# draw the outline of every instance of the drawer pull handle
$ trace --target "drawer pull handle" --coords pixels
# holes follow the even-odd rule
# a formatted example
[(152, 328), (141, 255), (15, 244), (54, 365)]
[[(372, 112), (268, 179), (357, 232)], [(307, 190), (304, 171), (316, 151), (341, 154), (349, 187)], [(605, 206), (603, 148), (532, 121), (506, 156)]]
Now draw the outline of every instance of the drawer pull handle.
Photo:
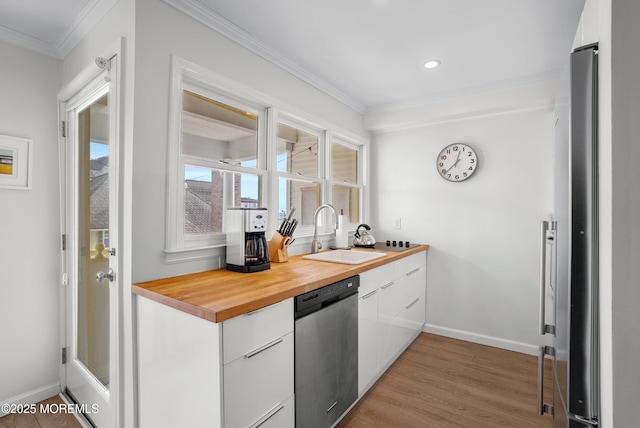
[(374, 295), (379, 291), (377, 290), (375, 290), (367, 294), (362, 297), (362, 300), (366, 299)]
[(420, 270), (420, 268), (417, 268), (407, 273), (406, 276), (410, 276), (414, 274)]
[(282, 342), (283, 338), (281, 337), (258, 348), (246, 354), (245, 353), (245, 358), (250, 358), (274, 346)]
[(284, 404), (281, 404), (277, 405), (261, 418), (248, 428), (257, 428), (262, 425), (277, 413), (284, 408)]
[(284, 303), (284, 301), (281, 301), (274, 304), (257, 309), (253, 311), (249, 312), (244, 315), (249, 316), (251, 316), (260, 312), (270, 309), (274, 308), (277, 305)]
[(334, 402), (327, 410), (326, 413), (329, 413), (338, 403), (338, 401)]
[(420, 300), (420, 298), (416, 298), (415, 300), (411, 302), (408, 306), (405, 307), (405, 309), (409, 309), (410, 308)]
[(385, 289), (393, 285), (394, 283), (395, 282), (391, 282), (387, 284), (382, 286), (381, 289)]

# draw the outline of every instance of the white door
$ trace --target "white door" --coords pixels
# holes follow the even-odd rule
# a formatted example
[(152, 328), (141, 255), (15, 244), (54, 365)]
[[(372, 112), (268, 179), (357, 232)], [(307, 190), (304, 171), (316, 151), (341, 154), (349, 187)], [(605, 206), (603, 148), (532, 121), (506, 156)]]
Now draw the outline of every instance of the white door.
[(116, 427), (119, 370), (118, 359), (118, 297), (120, 286), (118, 275), (118, 168), (117, 155), (118, 151), (117, 106), (117, 86), (114, 57), (111, 61), (111, 70), (105, 70), (61, 106), (61, 114), (66, 122), (62, 150), (65, 209), (66, 250), (64, 254), (64, 266), (66, 274), (65, 312), (66, 322), (66, 361), (62, 369), (62, 384), (65, 393), (78, 404), (77, 408), (98, 428)]

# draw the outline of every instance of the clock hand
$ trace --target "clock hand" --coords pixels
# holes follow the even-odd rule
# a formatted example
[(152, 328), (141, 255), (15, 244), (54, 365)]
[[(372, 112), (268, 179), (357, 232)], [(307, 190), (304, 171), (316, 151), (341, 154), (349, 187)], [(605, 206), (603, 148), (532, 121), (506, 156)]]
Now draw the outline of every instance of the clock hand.
[(461, 152), (458, 152), (458, 155), (456, 160), (454, 164), (452, 164), (452, 166), (447, 169), (445, 173), (448, 173), (453, 167), (457, 166), (457, 165), (459, 162)]

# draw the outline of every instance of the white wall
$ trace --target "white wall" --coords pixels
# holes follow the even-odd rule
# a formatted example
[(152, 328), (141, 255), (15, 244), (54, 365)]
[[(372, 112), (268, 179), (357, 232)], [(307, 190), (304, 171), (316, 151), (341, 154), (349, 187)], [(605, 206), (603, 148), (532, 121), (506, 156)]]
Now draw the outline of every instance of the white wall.
[(638, 329), (640, 322), (640, 312), (638, 308), (640, 300), (640, 193), (637, 188), (640, 183), (640, 169), (637, 161), (640, 157), (640, 84), (637, 71), (640, 66), (640, 52), (637, 41), (640, 37), (640, 30), (637, 25), (640, 18), (640, 3), (635, 0), (611, 1), (611, 48), (610, 52), (611, 92), (611, 159), (612, 209), (611, 218), (612, 242), (612, 286), (611, 293), (612, 303), (611, 314), (612, 348), (613, 418), (614, 427), (638, 426), (637, 414), (640, 397), (640, 370), (638, 363), (640, 356), (640, 343)]
[(368, 136), (362, 125), (361, 115), (251, 52), (192, 19), (165, 3), (155, 0), (138, 0), (136, 4), (136, 60), (133, 201), (133, 281), (137, 282), (211, 269), (219, 268), (218, 257), (179, 263), (167, 263), (165, 253), (165, 211), (166, 207), (169, 92), (171, 55), (176, 55), (218, 75), (252, 89), (294, 110), (290, 113), (307, 115), (359, 136)]
[[(393, 129), (393, 123), (403, 124), (402, 116), (398, 112), (376, 113), (374, 122), (370, 115), (367, 124), (372, 127), (387, 126), (392, 130), (374, 133), (372, 137), (372, 185), (373, 189), (372, 212), (374, 236), (379, 240), (398, 239), (429, 244), (427, 294), (427, 331), (535, 354), (541, 339), (537, 332), (539, 284), (539, 241), (540, 221), (552, 214), (553, 194), (553, 117), (551, 99), (554, 85), (540, 84), (532, 86), (454, 100), (448, 108), (441, 102), (440, 108), (422, 107), (423, 124), (413, 123), (409, 129)], [(445, 145), (461, 141), (472, 145), (478, 151), (479, 165), (476, 174), (465, 182), (450, 183), (440, 177), (435, 168), (437, 154)], [(393, 230), (393, 218), (401, 217), (401, 230)], [(467, 110), (463, 117), (458, 114), (462, 105)], [(521, 109), (522, 105), (539, 107)]]
[(0, 231), (2, 238), (0, 248), (0, 318), (2, 350), (0, 354), (0, 401), (31, 403), (59, 393), (59, 369), (60, 357), (59, 334), (59, 280), (60, 276), (59, 255), (60, 247), (57, 124), (56, 95), (62, 80), (62, 64), (59, 60), (12, 45), (0, 41), (0, 78), (2, 82), (2, 95), (0, 99), (0, 134), (33, 139), (33, 178), (31, 191), (0, 189)]

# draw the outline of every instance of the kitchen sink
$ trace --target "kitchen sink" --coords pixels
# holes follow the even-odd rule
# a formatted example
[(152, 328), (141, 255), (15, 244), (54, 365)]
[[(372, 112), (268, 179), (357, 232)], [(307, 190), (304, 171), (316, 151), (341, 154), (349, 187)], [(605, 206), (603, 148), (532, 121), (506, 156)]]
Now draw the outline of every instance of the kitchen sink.
[(371, 251), (343, 250), (332, 250), (313, 254), (309, 254), (302, 257), (303, 259), (307, 259), (326, 262), (349, 264), (359, 264), (386, 256), (386, 253)]

